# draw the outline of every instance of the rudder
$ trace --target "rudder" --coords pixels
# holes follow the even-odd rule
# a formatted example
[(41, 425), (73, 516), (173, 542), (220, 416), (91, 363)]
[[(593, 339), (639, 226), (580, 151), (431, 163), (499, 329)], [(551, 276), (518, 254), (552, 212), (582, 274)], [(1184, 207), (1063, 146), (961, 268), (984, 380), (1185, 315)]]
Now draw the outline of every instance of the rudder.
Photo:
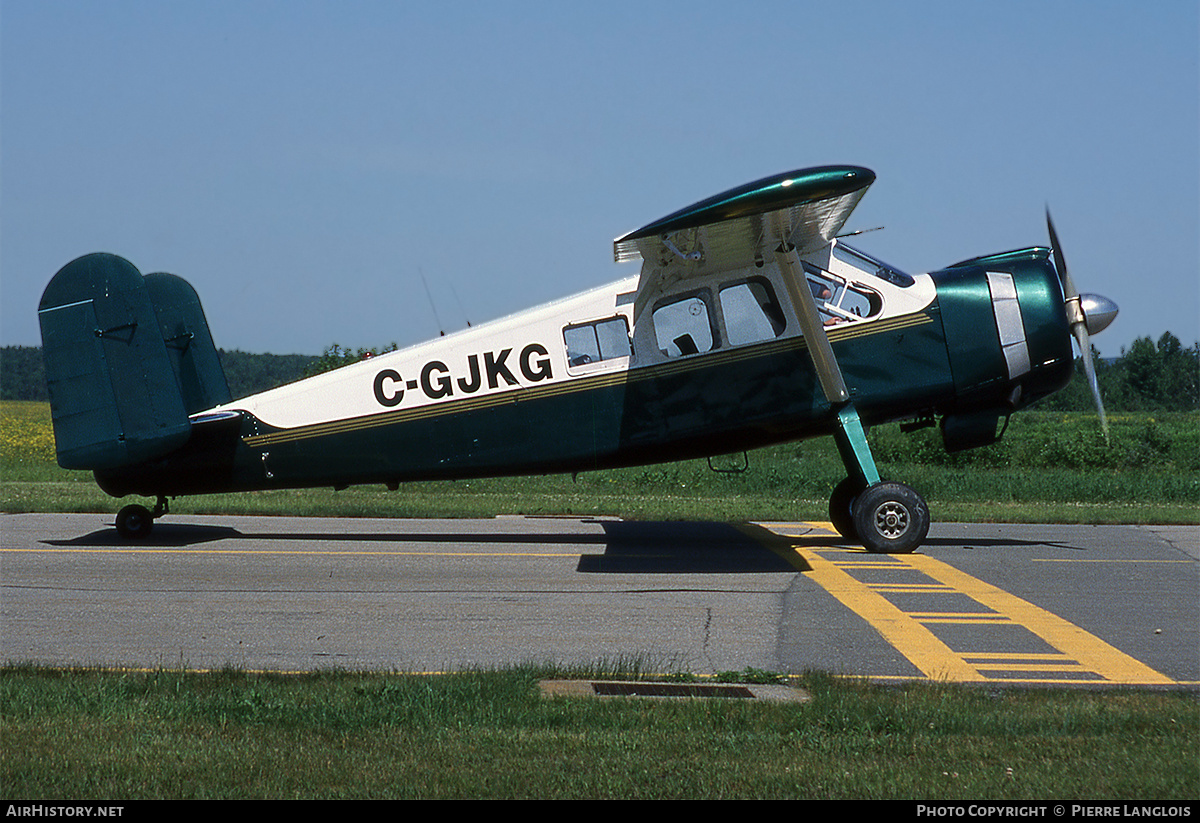
[(197, 294), (192, 286), (183, 278), (167, 273), (153, 273), (145, 276), (145, 282), (158, 319), (160, 331), (183, 399), (185, 410), (189, 415), (229, 402), (232, 397)]

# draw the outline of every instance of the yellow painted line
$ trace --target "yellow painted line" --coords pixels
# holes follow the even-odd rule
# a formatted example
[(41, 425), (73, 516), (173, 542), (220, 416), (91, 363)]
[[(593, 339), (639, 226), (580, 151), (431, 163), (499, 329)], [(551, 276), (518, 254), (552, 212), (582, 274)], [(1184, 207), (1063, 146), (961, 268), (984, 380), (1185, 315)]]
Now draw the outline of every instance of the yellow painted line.
[(976, 652), (963, 655), (965, 658), (976, 660), (1004, 660), (1017, 661), (1022, 660), (1035, 661), (1039, 660), (1046, 661), (1061, 661), (1069, 659), (1063, 653), (1031, 652)]
[(909, 612), (908, 614), (914, 619), (924, 624), (938, 623), (945, 624), (1009, 624), (1013, 622), (1008, 616), (994, 613), (963, 613), (941, 612)]
[(1195, 565), (1197, 561), (1188, 559), (1153, 559), (1131, 558), (1033, 558), (1031, 562), (1060, 563), (1102, 563), (1125, 564), (1188, 564)]
[(1174, 684), (1172, 680), (1070, 622), (996, 587), (972, 577), (945, 563), (923, 555), (909, 555), (905, 559), (911, 566), (967, 595), (983, 605), (1021, 625), (1053, 647), (1108, 681), (1126, 684)]
[(975, 653), (962, 656), (976, 668), (981, 671), (1066, 672), (1089, 672), (1083, 665), (1061, 653)]
[[(1058, 683), (1105, 682), (1130, 685), (1172, 685), (1176, 682), (1057, 615), (964, 573), (950, 565), (923, 555), (896, 555), (884, 558), (863, 554), (860, 548), (847, 558), (848, 550), (799, 548), (792, 544), (792, 551), (802, 559), (810, 571), (800, 570), (875, 628), (892, 645), (929, 678), (971, 681)], [(1024, 628), (1058, 651), (1043, 655), (1000, 652), (956, 653), (935, 636), (927, 625), (992, 625)], [(886, 593), (940, 593), (966, 595), (988, 611), (905, 612), (882, 596)], [(917, 571), (936, 582), (918, 583), (883, 581), (864, 584), (846, 570)], [(830, 522), (771, 523), (769, 528), (781, 537), (802, 538), (824, 530), (836, 535)], [(988, 677), (982, 672), (1074, 672), (1094, 675), (1087, 679)], [(836, 552), (842, 555), (836, 562), (821, 556)]]
[(1045, 664), (1013, 664), (976, 664), (976, 668), (982, 671), (994, 671), (1041, 672), (1076, 672), (1092, 674), (1091, 670), (1079, 663)]
[[(783, 522), (757, 523), (753, 524), (766, 529), (777, 535), (785, 537), (793, 537), (810, 536), (814, 530), (827, 532), (834, 537), (838, 534), (830, 521), (796, 521), (794, 522)], [(800, 533), (790, 533), (796, 531)]]
[(796, 549), (812, 570), (806, 575), (869, 623), (892, 645), (929, 678), (939, 680), (980, 682), (987, 679), (971, 666), (926, 628), (866, 585), (814, 552)]
[(880, 569), (889, 570), (895, 570), (902, 569), (904, 565), (900, 562), (894, 561), (864, 560), (843, 560), (839, 561), (832, 561), (836, 565), (841, 568), (860, 570), (876, 570)]

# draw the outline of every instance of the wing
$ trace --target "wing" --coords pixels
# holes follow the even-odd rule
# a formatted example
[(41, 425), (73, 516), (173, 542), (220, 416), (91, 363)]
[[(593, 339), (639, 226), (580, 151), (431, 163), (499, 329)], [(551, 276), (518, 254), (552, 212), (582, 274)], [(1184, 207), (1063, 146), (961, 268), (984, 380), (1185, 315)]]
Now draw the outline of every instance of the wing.
[(654, 295), (660, 293), (665, 286), (685, 278), (747, 266), (770, 258), (776, 248), (789, 242), (801, 256), (822, 247), (835, 237), (876, 176), (871, 170), (853, 166), (825, 166), (777, 174), (716, 195), (649, 224), (614, 241), (614, 256), (618, 263), (642, 258), (643, 264), (635, 310), (635, 318)]

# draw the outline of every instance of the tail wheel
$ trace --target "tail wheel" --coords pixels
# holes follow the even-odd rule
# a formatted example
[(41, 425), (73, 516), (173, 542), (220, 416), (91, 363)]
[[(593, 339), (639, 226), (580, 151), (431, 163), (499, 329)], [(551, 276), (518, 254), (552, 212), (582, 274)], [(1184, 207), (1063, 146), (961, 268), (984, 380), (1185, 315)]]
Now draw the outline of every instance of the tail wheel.
[(930, 523), (928, 508), (923, 498), (911, 488), (899, 483), (882, 482), (869, 487), (858, 496), (853, 505), (853, 521), (859, 537), (867, 551), (878, 553), (911, 553), (921, 544), (927, 535)]
[(143, 539), (149, 535), (153, 526), (153, 515), (146, 507), (136, 504), (123, 507), (118, 513), (116, 519), (116, 528), (119, 535), (124, 538), (136, 540)]

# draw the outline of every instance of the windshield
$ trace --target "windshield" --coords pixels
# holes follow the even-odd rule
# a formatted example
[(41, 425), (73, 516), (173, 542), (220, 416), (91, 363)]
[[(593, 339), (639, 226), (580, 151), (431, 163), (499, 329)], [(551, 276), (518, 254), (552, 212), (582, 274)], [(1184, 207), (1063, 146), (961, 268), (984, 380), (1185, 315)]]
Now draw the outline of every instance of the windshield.
[(862, 252), (845, 245), (839, 242), (834, 245), (833, 250), (834, 257), (844, 263), (862, 271), (867, 272), (896, 286), (905, 287), (913, 285), (915, 281), (911, 276)]

